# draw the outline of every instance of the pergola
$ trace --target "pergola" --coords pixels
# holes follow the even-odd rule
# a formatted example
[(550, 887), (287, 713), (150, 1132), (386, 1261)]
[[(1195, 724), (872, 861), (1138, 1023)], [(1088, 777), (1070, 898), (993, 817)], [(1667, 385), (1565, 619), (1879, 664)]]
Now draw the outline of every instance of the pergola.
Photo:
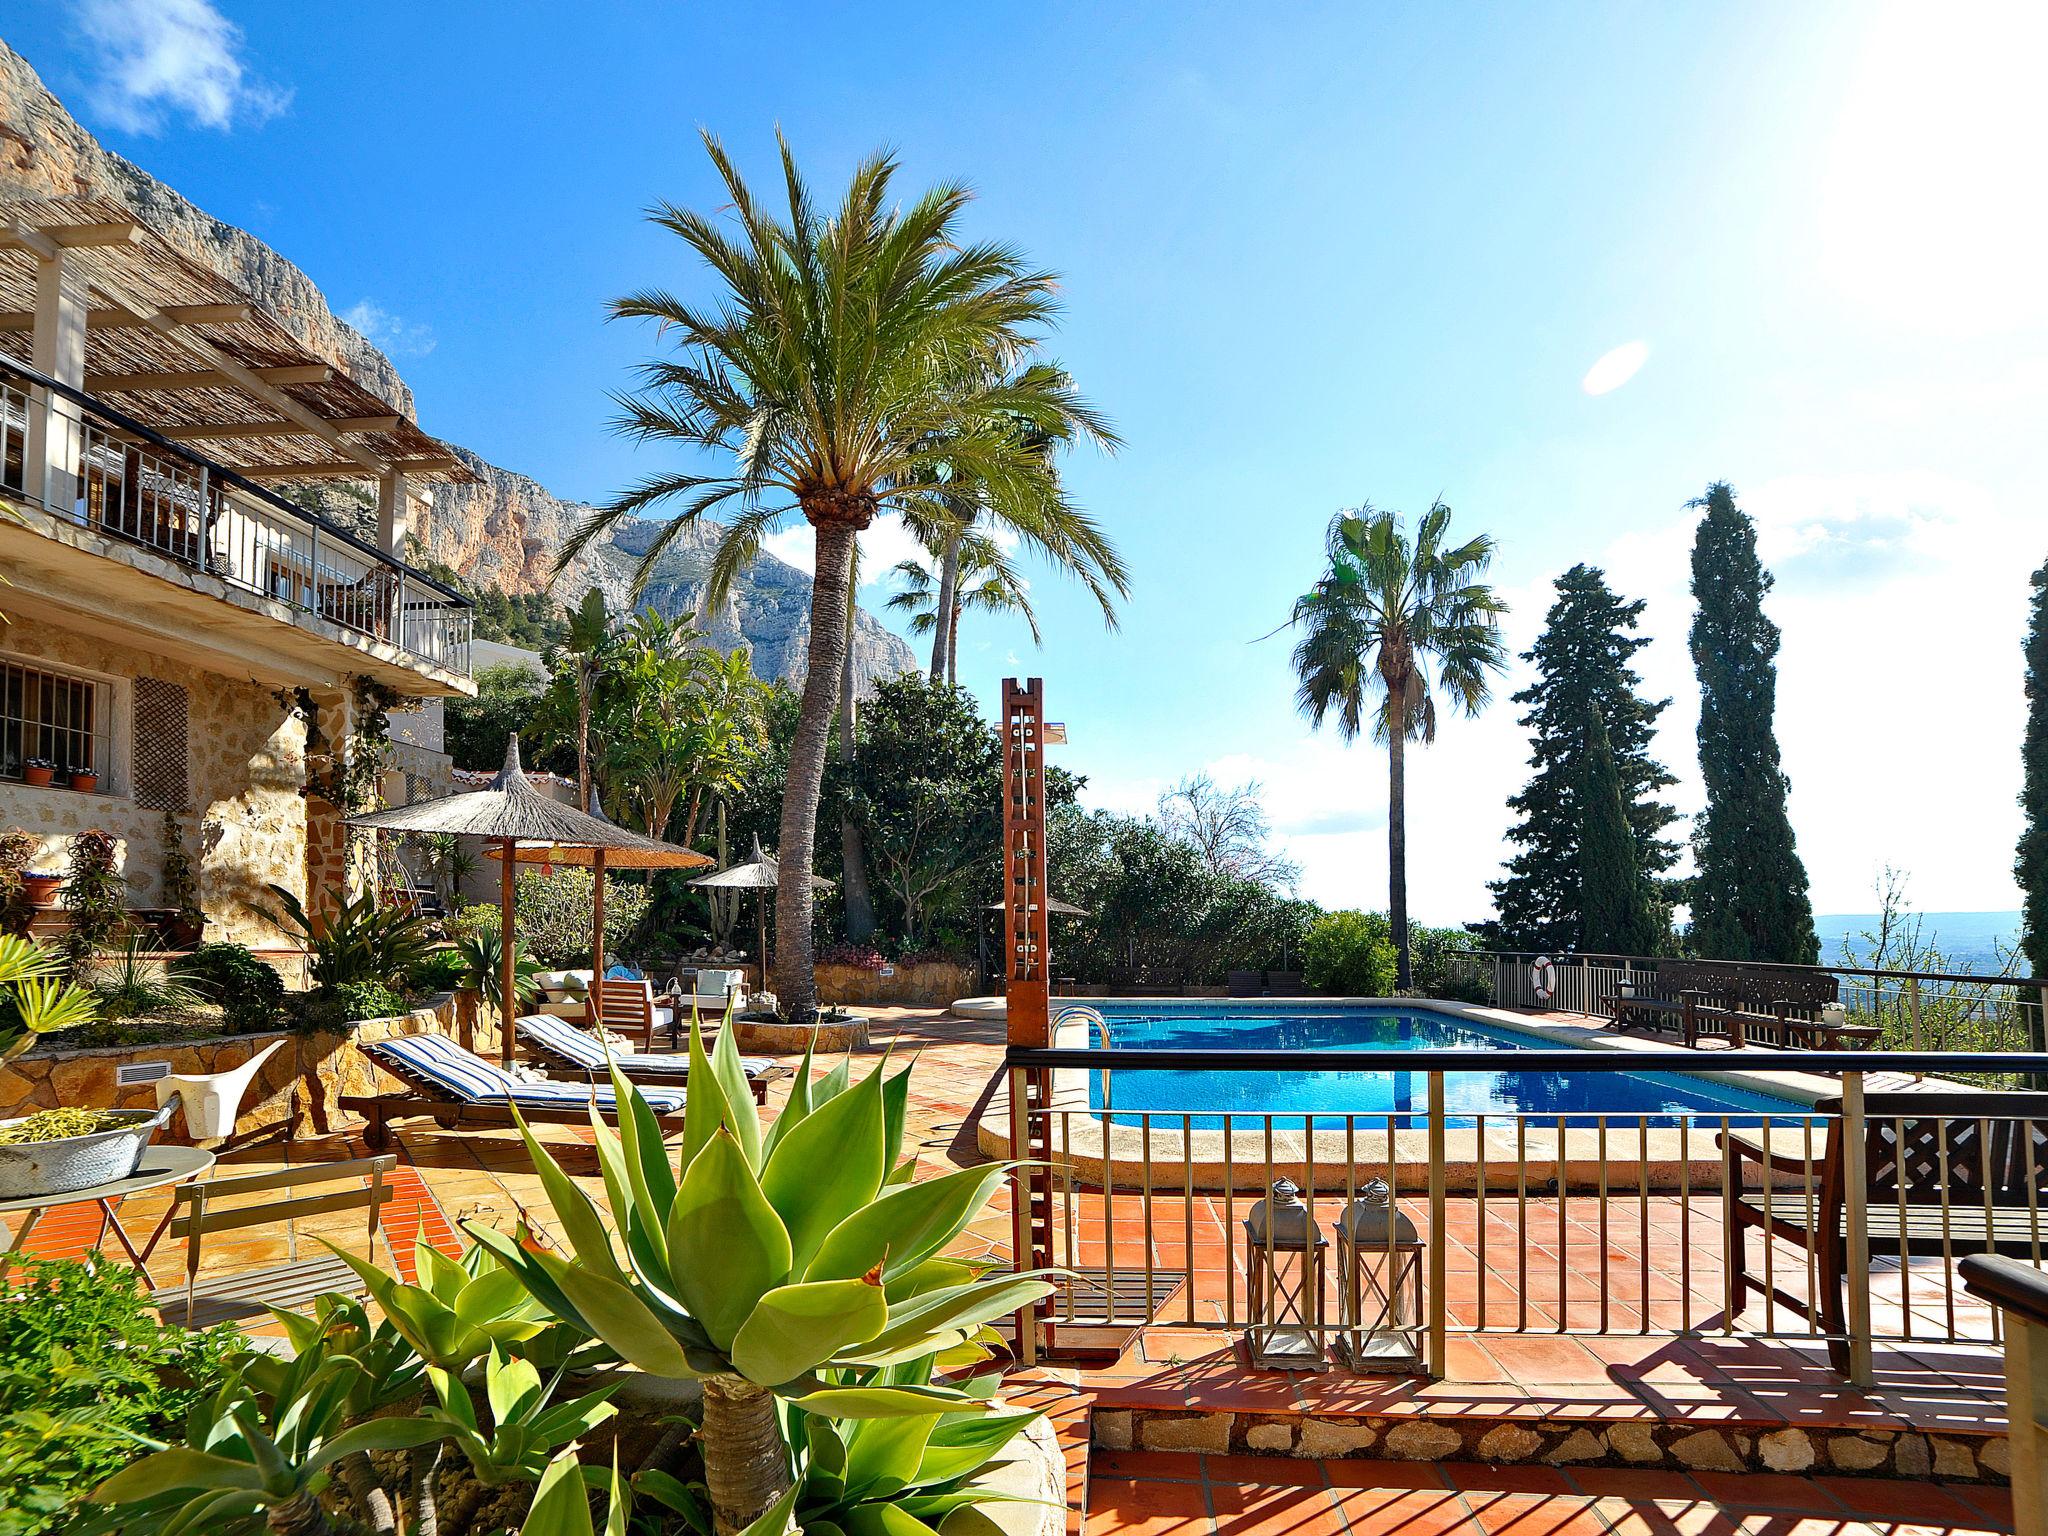
[(347, 824), (357, 828), (408, 833), (476, 836), (496, 841), (501, 862), (501, 1059), (508, 1068), (512, 1062), (516, 1003), (514, 918), (515, 878), (521, 844), (544, 845), (552, 849), (576, 848), (618, 850), (627, 854), (656, 855), (672, 847), (597, 818), (540, 794), (526, 779), (520, 760), (517, 734), (510, 735), (504, 767), (490, 787), (350, 817)]
[[(476, 478), (447, 445), (424, 433), (399, 407), (299, 340), (237, 284), (182, 252), (110, 198), (80, 197), (0, 200), (0, 355), (77, 390), (256, 481), (353, 480), (378, 484), (380, 544), (396, 553), (405, 533), (408, 481), (465, 482)], [(378, 386), (401, 391), (396, 377)]]
[[(590, 1002), (590, 1019), (602, 1023), (599, 988), (605, 975), (605, 876), (608, 869), (698, 868), (715, 862), (709, 855), (664, 842), (654, 848), (565, 845), (521, 842), (512, 852), (515, 862), (547, 868), (555, 865), (590, 868), (593, 872), (593, 933), (592, 956), (593, 990)], [(593, 787), (588, 810), (590, 818), (606, 826), (616, 826), (604, 812), (596, 791)], [(485, 849), (487, 856), (502, 862), (505, 856), (503, 844), (493, 844)]]

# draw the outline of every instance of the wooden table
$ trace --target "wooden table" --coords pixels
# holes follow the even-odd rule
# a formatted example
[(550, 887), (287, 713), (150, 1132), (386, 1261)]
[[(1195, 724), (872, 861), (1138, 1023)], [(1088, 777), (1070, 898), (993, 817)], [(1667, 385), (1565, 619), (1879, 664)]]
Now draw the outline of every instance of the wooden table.
[(95, 1248), (110, 1228), (149, 1289), (146, 1261), (169, 1225), (171, 1213), (168, 1209), (139, 1251), (119, 1221), (116, 1206), (123, 1197), (152, 1189), (182, 1184), (206, 1175), (216, 1165), (213, 1153), (200, 1148), (168, 1145), (147, 1147), (133, 1176), (61, 1193), (35, 1195), (0, 1201), (0, 1214), (25, 1213), (5, 1251), (0, 1251), (0, 1277), (4, 1275), (43, 1213), (54, 1207), (91, 1202), (99, 1206), (103, 1219)]

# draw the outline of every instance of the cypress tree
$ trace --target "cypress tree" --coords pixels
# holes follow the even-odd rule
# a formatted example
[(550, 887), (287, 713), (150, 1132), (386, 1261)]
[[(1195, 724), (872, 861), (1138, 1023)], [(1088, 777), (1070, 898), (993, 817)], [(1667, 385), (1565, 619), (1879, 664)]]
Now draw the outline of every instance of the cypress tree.
[(2029, 974), (2048, 977), (2048, 563), (2033, 575), (2029, 625), (2025, 646), (2025, 694), (2029, 708), (2023, 741), (2023, 779), (2020, 800), (2024, 823), (2014, 871), (2023, 894), (2022, 951)]
[(1799, 857), (1787, 807), (1788, 788), (1775, 735), (1776, 661), (1781, 632), (1764, 614), (1763, 601), (1774, 583), (1757, 558), (1754, 524), (1736, 505), (1730, 486), (1717, 482), (1691, 506), (1704, 508), (1692, 555), (1692, 591), (1697, 605), (1689, 642), (1701, 692), (1698, 746), (1707, 804), (1693, 831), (1696, 873), (1691, 883), (1691, 943), (1695, 952), (1709, 958), (1814, 964), (1819, 958), (1806, 869)]
[[(1508, 805), (1520, 818), (1507, 837), (1520, 849), (1507, 861), (1507, 877), (1492, 884), (1498, 918), (1479, 931), (1496, 945), (1521, 951), (1569, 948), (1582, 942), (1580, 849), (1585, 823), (1589, 715), (1601, 721), (1635, 853), (1634, 868), (1653, 881), (1673, 864), (1678, 848), (1664, 833), (1678, 813), (1657, 795), (1675, 779), (1650, 753), (1657, 720), (1670, 701), (1644, 699), (1631, 658), (1649, 641), (1636, 632), (1646, 603), (1617, 597), (1598, 568), (1579, 563), (1559, 577), (1542, 634), (1523, 658), (1534, 665), (1537, 680), (1512, 698), (1526, 710), (1519, 721), (1532, 735), (1531, 778)], [(1624, 952), (1655, 953), (1655, 944)]]
[(1579, 797), (1584, 811), (1578, 846), (1580, 929), (1577, 946), (1582, 952), (1630, 955), (1655, 954), (1663, 937), (1665, 925), (1650, 879), (1642, 867), (1637, 841), (1629, 821), (1623, 786), (1606, 728), (1596, 712), (1589, 712), (1584, 730), (1586, 774)]

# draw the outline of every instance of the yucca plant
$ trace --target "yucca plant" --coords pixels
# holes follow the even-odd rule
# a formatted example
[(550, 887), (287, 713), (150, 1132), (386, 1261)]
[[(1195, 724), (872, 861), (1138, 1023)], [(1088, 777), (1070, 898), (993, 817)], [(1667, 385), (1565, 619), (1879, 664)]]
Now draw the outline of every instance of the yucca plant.
[(91, 991), (67, 980), (63, 961), (30, 939), (0, 934), (0, 1064), (28, 1050), (38, 1035), (68, 1029), (94, 1022), (100, 1015), (99, 1001)]
[(316, 918), (309, 913), (295, 893), (274, 883), (268, 887), (276, 905), (265, 914), (304, 946), (310, 958), (309, 972), (316, 987), (331, 988), (368, 981), (393, 986), (427, 957), (431, 947), (431, 925), (406, 907), (384, 905), (377, 890), (367, 890), (356, 898), (339, 900)]
[(610, 1399), (623, 1383), (616, 1382), (564, 1404), (551, 1402), (563, 1375), (559, 1369), (545, 1382), (530, 1361), (502, 1356), (494, 1346), (485, 1360), (485, 1383), (488, 1417), (480, 1419), (468, 1388), (458, 1374), (436, 1366), (427, 1370), (440, 1406), (427, 1408), (424, 1416), (444, 1426), (448, 1436), (466, 1456), (481, 1482), (492, 1488), (539, 1481), (556, 1454), (614, 1415)]
[(702, 1454), (714, 1533), (735, 1536), (794, 1501), (796, 1461), (776, 1405), (828, 1419), (914, 1421), (987, 1411), (987, 1403), (967, 1391), (892, 1371), (963, 1346), (994, 1319), (1037, 1301), (1052, 1289), (1042, 1273), (986, 1275), (941, 1254), (979, 1213), (1010, 1165), (992, 1163), (913, 1183), (915, 1162), (900, 1160), (910, 1076), (881, 1067), (854, 1083), (848, 1060), (813, 1083), (808, 1056), (780, 1116), (762, 1131), (730, 1029), (709, 1054), (695, 1027), (681, 1151), (672, 1165), (655, 1118), (632, 1084), (614, 1069), (618, 1131), (592, 1117), (612, 1226), (530, 1130), (521, 1130), (567, 1246), (564, 1254), (529, 1248), (516, 1237), (478, 1226), (470, 1230), (551, 1314), (584, 1330), (651, 1376), (700, 1379), (703, 1391)]

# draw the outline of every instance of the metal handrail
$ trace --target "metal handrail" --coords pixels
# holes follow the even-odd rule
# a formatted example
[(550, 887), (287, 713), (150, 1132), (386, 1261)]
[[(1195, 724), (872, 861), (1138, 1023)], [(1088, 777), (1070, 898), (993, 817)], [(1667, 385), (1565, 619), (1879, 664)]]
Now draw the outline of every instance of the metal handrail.
[[(0, 374), (69, 399), (105, 421), (144, 440), (165, 453), (178, 458), (217, 481), (228, 483), (289, 517), (317, 528), (321, 534), (339, 539), (360, 554), (434, 590), (461, 608), (474, 609), (473, 599), (366, 540), (352, 530), (315, 511), (289, 501), (272, 490), (168, 438), (149, 426), (84, 392), (10, 359), (0, 359)], [(363, 478), (371, 478), (367, 466)]]
[(1767, 967), (1774, 971), (1798, 971), (1816, 975), (1861, 976), (1882, 979), (1914, 980), (2040, 988), (2048, 987), (2048, 979), (1995, 972), (1973, 973), (1932, 972), (1773, 961), (1745, 961), (1703, 957), (1621, 955), (1601, 952), (1473, 949), (1446, 952), (1459, 959), (1500, 962), (1526, 961), (1548, 953), (1553, 958), (1591, 964), (1613, 963), (1651, 971), (1662, 961), (1682, 962), (1689, 965), (1737, 970)]
[(1010, 1046), (1004, 1064), (1016, 1069), (1105, 1068), (1174, 1071), (1322, 1071), (1371, 1072), (1397, 1070), (1404, 1061), (1414, 1071), (1496, 1073), (1504, 1069), (1548, 1071), (1723, 1073), (1729, 1071), (1829, 1075), (1877, 1071), (1934, 1074), (1952, 1071), (2048, 1074), (2048, 1054), (2027, 1052), (1827, 1051), (1733, 1049), (1708, 1053), (1685, 1049), (1615, 1050), (1569, 1048), (1503, 1049), (1433, 1049), (1425, 1053), (1385, 1050), (1295, 1051), (1210, 1049), (1048, 1048)]

